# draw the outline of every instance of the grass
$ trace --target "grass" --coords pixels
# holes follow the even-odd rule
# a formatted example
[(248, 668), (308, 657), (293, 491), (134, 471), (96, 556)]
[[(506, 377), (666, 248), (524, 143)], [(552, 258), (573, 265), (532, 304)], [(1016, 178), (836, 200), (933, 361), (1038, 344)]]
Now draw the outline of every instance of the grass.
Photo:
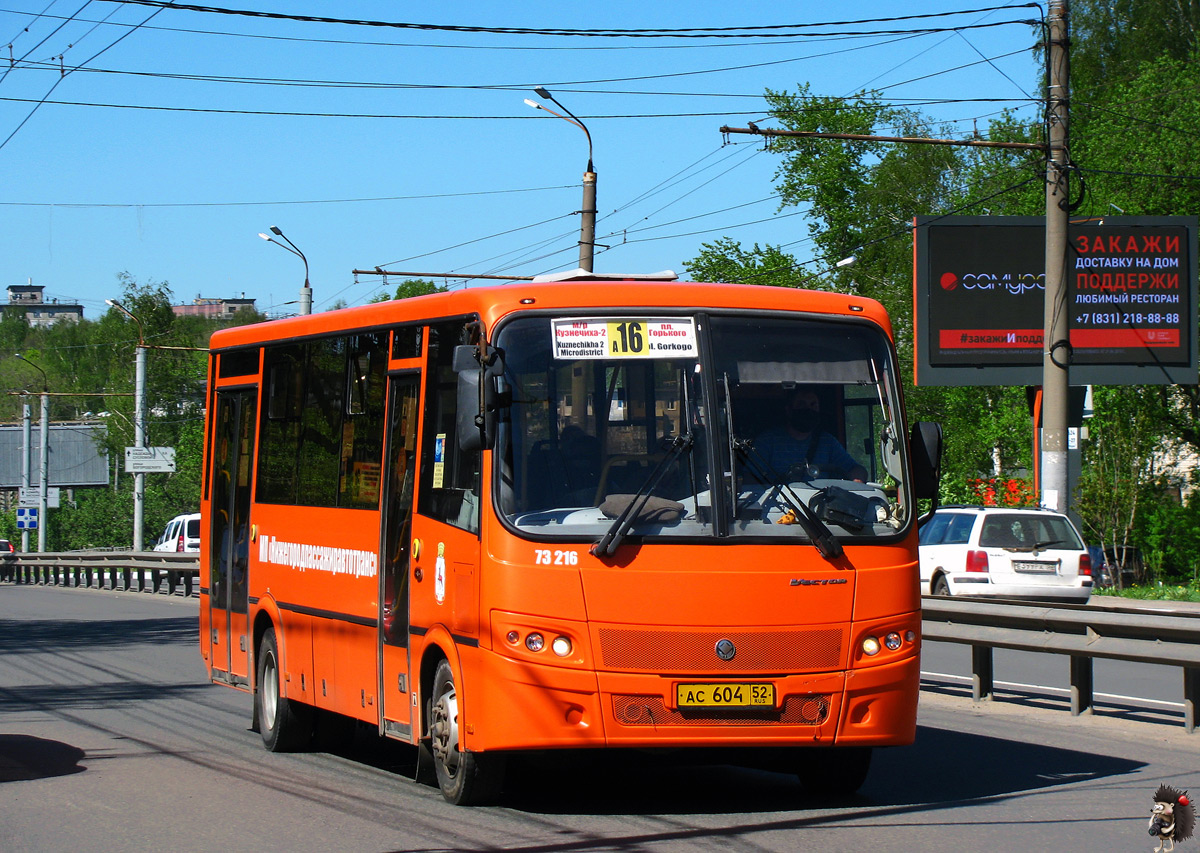
[(1160, 582), (1129, 587), (1119, 591), (1115, 588), (1097, 589), (1092, 594), (1147, 600), (1166, 600), (1200, 602), (1200, 582), (1193, 580), (1185, 584), (1181, 583)]

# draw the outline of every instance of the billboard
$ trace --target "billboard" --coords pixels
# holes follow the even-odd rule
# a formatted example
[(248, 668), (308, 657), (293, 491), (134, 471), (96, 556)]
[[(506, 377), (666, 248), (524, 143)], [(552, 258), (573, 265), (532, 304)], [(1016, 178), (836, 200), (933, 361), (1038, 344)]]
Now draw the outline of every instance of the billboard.
[[(48, 431), (48, 487), (106, 486), (111, 482), (109, 461), (103, 445), (106, 434), (106, 425), (94, 423), (50, 423)], [(0, 488), (14, 489), (22, 486), (23, 430), (21, 425), (2, 425), (0, 429)], [(40, 487), (40, 455), (41, 451), (40, 424), (36, 421), (31, 425), (30, 446), (30, 486), (36, 488)]]
[[(1041, 384), (1044, 351), (1045, 233), (1041, 217), (918, 217), (914, 234), (915, 382), (919, 385)], [(1074, 220), (1069, 225), (1065, 288), (1071, 384), (1194, 384), (1198, 382), (1197, 342), (1197, 221), (1195, 217), (1106, 217)]]

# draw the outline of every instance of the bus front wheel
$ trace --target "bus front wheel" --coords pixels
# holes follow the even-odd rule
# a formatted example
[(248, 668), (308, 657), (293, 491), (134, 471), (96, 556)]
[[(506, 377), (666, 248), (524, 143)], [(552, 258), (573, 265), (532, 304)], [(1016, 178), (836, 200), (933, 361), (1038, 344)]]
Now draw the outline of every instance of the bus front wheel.
[(256, 715), (264, 745), (272, 752), (296, 751), (307, 746), (312, 734), (311, 709), (307, 706), (289, 699), (282, 695), (277, 636), (273, 627), (264, 634), (260, 643), (257, 661)]
[(430, 744), (438, 785), (445, 799), (456, 805), (477, 805), (492, 801), (500, 792), (503, 782), (504, 769), (503, 760), (495, 756), (479, 754), (460, 749), (460, 710), (453, 672), (447, 661), (441, 660), (435, 672), (433, 689), (428, 702), (428, 713)]

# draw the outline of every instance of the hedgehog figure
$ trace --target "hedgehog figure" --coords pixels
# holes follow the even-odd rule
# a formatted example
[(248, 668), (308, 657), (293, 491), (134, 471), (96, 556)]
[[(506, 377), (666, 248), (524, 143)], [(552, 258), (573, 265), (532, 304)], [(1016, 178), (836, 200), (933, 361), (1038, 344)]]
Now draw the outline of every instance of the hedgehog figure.
[(1169, 853), (1174, 850), (1175, 842), (1191, 838), (1195, 824), (1195, 813), (1187, 794), (1164, 784), (1159, 787), (1153, 796), (1154, 803), (1149, 824), (1149, 834), (1157, 839), (1156, 853)]

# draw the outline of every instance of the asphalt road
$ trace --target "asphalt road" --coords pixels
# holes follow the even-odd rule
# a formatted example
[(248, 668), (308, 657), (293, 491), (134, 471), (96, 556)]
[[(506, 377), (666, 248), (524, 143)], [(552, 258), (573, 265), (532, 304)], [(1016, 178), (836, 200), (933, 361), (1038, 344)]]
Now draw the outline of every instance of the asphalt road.
[(1106, 712), (1092, 718), (1072, 718), (1051, 701), (1006, 699), (977, 708), (952, 685), (934, 685), (922, 695), (919, 735), (913, 746), (881, 751), (860, 796), (846, 804), (804, 800), (793, 776), (725, 766), (687, 766), (652, 757), (522, 767), (515, 788), (497, 808), (461, 809), (445, 804), (437, 790), (410, 782), (412, 750), (362, 735), (339, 751), (284, 755), (268, 754), (249, 727), (249, 697), (206, 682), (196, 643), (196, 601), (178, 597), (2, 585), (0, 600), (0, 851), (436, 851), (469, 850), (588, 851), (630, 850), (869, 851), (1045, 849), (1152, 850), (1146, 829), (1152, 792), (1160, 782), (1200, 790), (1200, 735), (1187, 735), (1179, 725)]

